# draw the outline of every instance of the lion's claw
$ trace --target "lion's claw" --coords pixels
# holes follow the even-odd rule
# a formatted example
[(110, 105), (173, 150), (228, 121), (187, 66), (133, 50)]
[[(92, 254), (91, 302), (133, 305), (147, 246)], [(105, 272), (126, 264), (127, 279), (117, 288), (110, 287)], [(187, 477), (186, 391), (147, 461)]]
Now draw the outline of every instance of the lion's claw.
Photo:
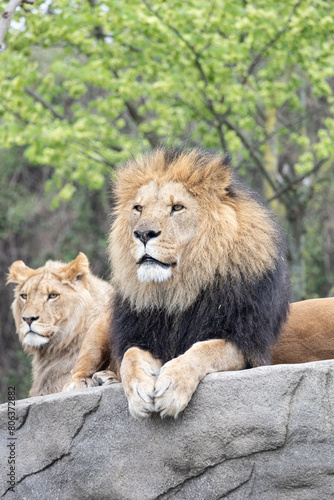
[(139, 419), (148, 418), (154, 410), (154, 390), (155, 378), (149, 376), (145, 374), (142, 374), (141, 377), (135, 380), (131, 380), (128, 385), (123, 383), (128, 400), (129, 406), (129, 411), (133, 417)]
[(194, 370), (185, 364), (182, 356), (181, 356), (166, 363), (161, 370), (155, 385), (154, 400), (154, 408), (156, 412), (159, 412), (161, 417), (171, 416), (175, 418), (185, 409), (198, 385), (198, 379)]
[(162, 378), (161, 377), (159, 385), (159, 390), (156, 383), (156, 388), (154, 393), (154, 397), (157, 398), (158, 398), (161, 396), (169, 389), (173, 382), (172, 381), (172, 380), (165, 379), (165, 383), (162, 382)]
[(116, 374), (113, 372), (109, 370), (103, 370), (105, 371), (96, 372), (92, 377), (96, 385), (102, 386), (103, 385), (110, 385), (116, 383), (120, 381)]
[(156, 379), (152, 379), (144, 382), (142, 381), (136, 383), (128, 397), (129, 406), (129, 410), (132, 416), (138, 419), (148, 418), (154, 410), (154, 401), (153, 397), (154, 385), (154, 380)]
[(62, 392), (67, 392), (79, 390), (91, 387), (95, 387), (99, 384), (92, 378), (88, 377), (82, 377), (78, 379), (72, 379), (63, 387)]

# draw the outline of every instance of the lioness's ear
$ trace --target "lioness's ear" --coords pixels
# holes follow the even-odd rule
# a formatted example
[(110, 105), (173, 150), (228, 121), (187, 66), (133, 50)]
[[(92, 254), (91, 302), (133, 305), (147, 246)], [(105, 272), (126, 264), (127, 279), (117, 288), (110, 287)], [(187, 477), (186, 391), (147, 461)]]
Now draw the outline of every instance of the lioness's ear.
[(88, 259), (84, 253), (80, 252), (78, 256), (72, 261), (64, 267), (61, 273), (61, 277), (70, 281), (74, 281), (80, 279), (84, 279), (89, 272), (89, 263)]
[(8, 272), (7, 278), (6, 285), (10, 283), (15, 283), (17, 284), (25, 282), (34, 272), (35, 271), (27, 266), (26, 266), (24, 262), (20, 260), (21, 261), (15, 261), (11, 266), (9, 269), (9, 274)]

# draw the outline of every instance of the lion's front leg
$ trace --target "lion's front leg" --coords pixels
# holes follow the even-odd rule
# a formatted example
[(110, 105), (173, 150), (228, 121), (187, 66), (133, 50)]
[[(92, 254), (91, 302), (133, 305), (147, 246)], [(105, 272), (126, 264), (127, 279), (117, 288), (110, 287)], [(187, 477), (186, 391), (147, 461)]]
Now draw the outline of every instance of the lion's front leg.
[[(110, 355), (109, 334), (108, 334), (110, 319), (110, 311), (106, 308), (96, 319), (92, 324), (85, 337), (77, 360), (75, 365), (71, 372), (71, 378), (64, 387), (62, 391), (72, 391), (99, 385), (98, 380), (92, 378), (95, 373), (108, 362)], [(110, 369), (113, 370), (114, 366), (113, 360), (110, 360)]]
[(188, 404), (200, 381), (209, 373), (223, 371), (239, 370), (245, 367), (245, 362), (244, 357), (238, 348), (231, 343), (224, 340), (217, 340), (199, 342), (195, 343), (191, 348), (182, 355), (166, 363), (162, 368), (155, 384), (154, 401), (154, 408), (156, 412), (160, 412), (161, 417), (170, 416), (176, 418), (181, 411), (183, 411)]
[(129, 403), (129, 410), (132, 416), (139, 419), (149, 417), (154, 410), (154, 399), (155, 383), (161, 366), (161, 362), (155, 358), (147, 351), (132, 346), (124, 355), (121, 365), (120, 371), (123, 387)]

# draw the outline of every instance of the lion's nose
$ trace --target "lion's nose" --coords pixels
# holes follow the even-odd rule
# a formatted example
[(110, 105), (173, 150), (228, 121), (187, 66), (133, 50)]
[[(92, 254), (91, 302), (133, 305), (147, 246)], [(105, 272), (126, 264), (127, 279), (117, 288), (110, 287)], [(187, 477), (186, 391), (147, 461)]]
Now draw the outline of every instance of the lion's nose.
[(38, 317), (22, 317), (23, 321), (24, 320), (30, 327), (33, 321), (36, 321), (40, 318)]
[(149, 239), (158, 237), (161, 233), (161, 231), (157, 232), (150, 230), (143, 231), (135, 230), (134, 233), (135, 237), (139, 239), (145, 246)]

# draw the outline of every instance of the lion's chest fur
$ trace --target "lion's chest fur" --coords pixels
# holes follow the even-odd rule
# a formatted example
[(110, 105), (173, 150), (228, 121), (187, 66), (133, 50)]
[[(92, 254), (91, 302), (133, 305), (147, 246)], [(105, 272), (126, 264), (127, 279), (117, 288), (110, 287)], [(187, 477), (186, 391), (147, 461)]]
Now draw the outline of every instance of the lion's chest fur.
[(77, 336), (79, 337), (73, 340), (69, 349), (63, 348), (65, 349), (54, 352), (52, 348), (48, 350), (47, 347), (39, 352), (35, 353), (32, 364), (33, 380), (33, 385), (29, 394), (31, 397), (61, 392), (65, 384), (69, 381), (71, 371), (77, 360), (81, 346), (81, 336)]
[(288, 279), (284, 261), (279, 259), (274, 270), (269, 271), (256, 281), (239, 280), (235, 283), (232, 277), (225, 278), (217, 277), (214, 283), (202, 290), (193, 304), (184, 311), (173, 314), (162, 308), (145, 309), (138, 312), (132, 309), (129, 302), (121, 298), (120, 294), (116, 294), (113, 306), (114, 310), (111, 329), (113, 354), (120, 361), (126, 350), (134, 346), (147, 350), (164, 363), (182, 354), (196, 342), (214, 339), (225, 339), (235, 344), (244, 354), (249, 365), (253, 366), (270, 363), (270, 346), (277, 338), (282, 323), (286, 318), (288, 307), (288, 291), (285, 283)]

